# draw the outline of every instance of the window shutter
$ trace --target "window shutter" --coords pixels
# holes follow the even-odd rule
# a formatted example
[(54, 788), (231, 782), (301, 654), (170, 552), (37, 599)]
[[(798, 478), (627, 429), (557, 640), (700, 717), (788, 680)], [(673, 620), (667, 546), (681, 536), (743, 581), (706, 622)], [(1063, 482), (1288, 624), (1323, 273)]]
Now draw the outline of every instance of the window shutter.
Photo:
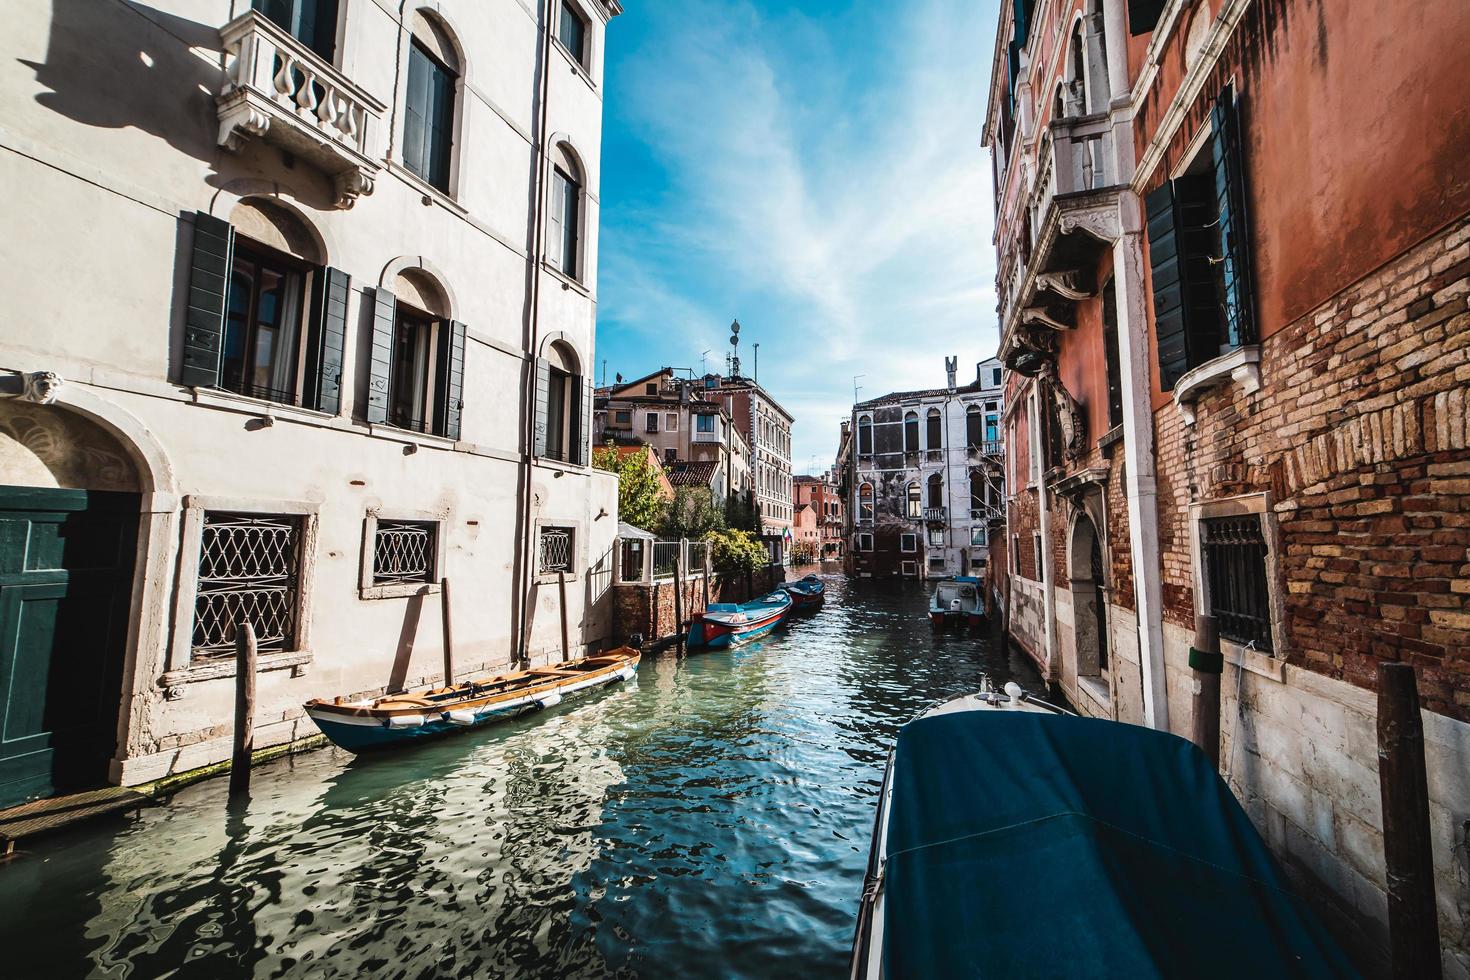
[(548, 406), (550, 383), (550, 364), (546, 358), (537, 358), (535, 362), (535, 396), (534, 441), (533, 454), (538, 457), (544, 456), (546, 452), (548, 423)]
[(1171, 390), (1178, 379), (1188, 368), (1188, 348), (1185, 329), (1185, 304), (1177, 210), (1172, 182), (1165, 182), (1162, 186), (1151, 192), (1145, 198), (1154, 312), (1154, 325), (1162, 390)]
[(586, 465), (587, 417), (584, 413), (587, 406), (587, 390), (585, 379), (579, 375), (573, 375), (569, 380), (569, 400), (576, 399), (575, 404), (570, 406), (571, 410), (568, 427), (570, 444), (567, 448), (566, 455), (567, 461), (575, 465)]
[(218, 386), (225, 312), (233, 246), (233, 230), (227, 221), (196, 211), (194, 222), (194, 240), (189, 272), (189, 288), (185, 319), (183, 354), (180, 383), (194, 387), (214, 387)]
[(415, 40), (410, 45), (407, 83), (405, 98), (405, 120), (403, 158), (406, 166), (414, 173), (429, 180), (429, 164), (428, 143), (430, 124), (428, 116), (431, 87), (431, 62)]
[(439, 403), (436, 407), (435, 429), (437, 433), (456, 440), (460, 439), (463, 401), (463, 375), (466, 326), (458, 321), (442, 321), (438, 333), (435, 390), (440, 393)]
[(559, 270), (564, 268), (564, 219), (563, 210), (566, 198), (564, 187), (565, 180), (559, 172), (553, 169), (552, 176), (552, 189), (546, 235), (548, 257), (554, 266)]
[(379, 288), (373, 291), (374, 300), (372, 342), (369, 360), (368, 393), (366, 412), (366, 420), (373, 423), (386, 423), (388, 416), (392, 362), (392, 351), (397, 298), (387, 289)]
[(1164, 8), (1166, 0), (1128, 0), (1128, 10), (1129, 32), (1134, 36), (1152, 32), (1155, 28)]
[(312, 319), (307, 339), (304, 406), (334, 415), (340, 411), (340, 398), (350, 280), (346, 272), (326, 267), (315, 271), (311, 311)]
[(1223, 288), (1220, 299), (1226, 344), (1232, 348), (1256, 342), (1252, 275), (1239, 108), (1232, 85), (1227, 85), (1218, 97), (1212, 111), (1212, 130), (1211, 143), (1218, 208), (1222, 263), (1220, 275)]

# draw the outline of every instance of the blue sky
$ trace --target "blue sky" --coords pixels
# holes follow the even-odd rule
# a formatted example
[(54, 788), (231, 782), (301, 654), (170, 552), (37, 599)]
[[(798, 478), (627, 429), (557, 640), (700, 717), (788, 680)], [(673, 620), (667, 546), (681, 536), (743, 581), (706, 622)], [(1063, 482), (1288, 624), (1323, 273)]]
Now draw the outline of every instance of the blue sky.
[(861, 399), (891, 390), (943, 385), (943, 357), (959, 355), (962, 384), (997, 346), (989, 155), (980, 143), (995, 24), (995, 0), (806, 0), (631, 0), (607, 31), (596, 375), (635, 377), (665, 365), (698, 368), (723, 369), (731, 319), (740, 318), (743, 372), (752, 371), (751, 345), (759, 341), (759, 380), (795, 417), (793, 465), (797, 473), (829, 466), (858, 373)]

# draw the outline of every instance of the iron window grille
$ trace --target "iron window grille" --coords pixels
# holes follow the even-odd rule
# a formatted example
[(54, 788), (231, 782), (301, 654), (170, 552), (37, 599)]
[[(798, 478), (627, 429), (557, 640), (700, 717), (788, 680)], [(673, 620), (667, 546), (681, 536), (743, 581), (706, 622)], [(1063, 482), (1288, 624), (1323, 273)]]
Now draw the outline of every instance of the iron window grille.
[(259, 651), (291, 650), (296, 644), (297, 607), (299, 596), (301, 521), (299, 517), (209, 512), (204, 515), (191, 654), (199, 659), (233, 654), (238, 623), (248, 620), (253, 625)]
[(560, 572), (568, 572), (572, 570), (572, 528), (546, 526), (541, 528), (538, 541), (538, 566), (541, 574)]
[(1216, 618), (1219, 636), (1265, 651), (1272, 651), (1271, 623), (1266, 559), (1267, 549), (1258, 515), (1239, 517), (1206, 518), (1200, 521), (1201, 547), (1210, 615)]
[(374, 544), (373, 585), (383, 585), (435, 581), (438, 525), (432, 521), (388, 521), (379, 519)]

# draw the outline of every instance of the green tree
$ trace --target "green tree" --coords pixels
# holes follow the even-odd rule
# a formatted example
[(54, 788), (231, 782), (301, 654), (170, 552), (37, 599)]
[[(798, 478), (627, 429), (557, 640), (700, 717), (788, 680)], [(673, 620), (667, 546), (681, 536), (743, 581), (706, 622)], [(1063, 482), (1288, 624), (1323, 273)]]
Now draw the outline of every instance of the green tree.
[(717, 572), (724, 575), (741, 576), (764, 567), (768, 563), (769, 557), (766, 547), (751, 532), (735, 529), (712, 531), (705, 535), (705, 540), (710, 543), (713, 563)]
[(618, 519), (638, 528), (653, 531), (662, 519), (666, 506), (657, 472), (645, 451), (621, 454), (613, 444), (594, 450), (593, 461), (596, 468), (615, 473), (618, 478)]
[(668, 505), (658, 529), (660, 536), (669, 539), (687, 538), (693, 540), (701, 539), (711, 531), (725, 530), (726, 526), (725, 514), (715, 505), (712, 493), (708, 487), (680, 487), (675, 489), (675, 497)]

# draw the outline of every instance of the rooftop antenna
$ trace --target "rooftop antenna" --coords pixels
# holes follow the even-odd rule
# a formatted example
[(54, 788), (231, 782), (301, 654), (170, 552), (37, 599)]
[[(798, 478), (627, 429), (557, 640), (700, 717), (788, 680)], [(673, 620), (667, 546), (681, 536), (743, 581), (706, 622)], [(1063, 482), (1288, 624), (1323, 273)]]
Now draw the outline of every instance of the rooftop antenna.
[(758, 384), (758, 352), (760, 344), (758, 342), (753, 344), (754, 356), (754, 379)]
[(606, 377), (607, 359), (604, 357), (602, 364), (602, 374), (601, 387), (606, 387)]
[(866, 376), (863, 374), (853, 376), (853, 400), (855, 405), (858, 401), (858, 393), (861, 389), (861, 386), (857, 382)]
[(712, 351), (707, 349), (701, 353), (701, 377), (707, 373), (706, 364), (707, 355)]
[(740, 326), (737, 320), (732, 321), (730, 341), (731, 347), (729, 375), (733, 378), (740, 377), (740, 365), (738, 349)]

